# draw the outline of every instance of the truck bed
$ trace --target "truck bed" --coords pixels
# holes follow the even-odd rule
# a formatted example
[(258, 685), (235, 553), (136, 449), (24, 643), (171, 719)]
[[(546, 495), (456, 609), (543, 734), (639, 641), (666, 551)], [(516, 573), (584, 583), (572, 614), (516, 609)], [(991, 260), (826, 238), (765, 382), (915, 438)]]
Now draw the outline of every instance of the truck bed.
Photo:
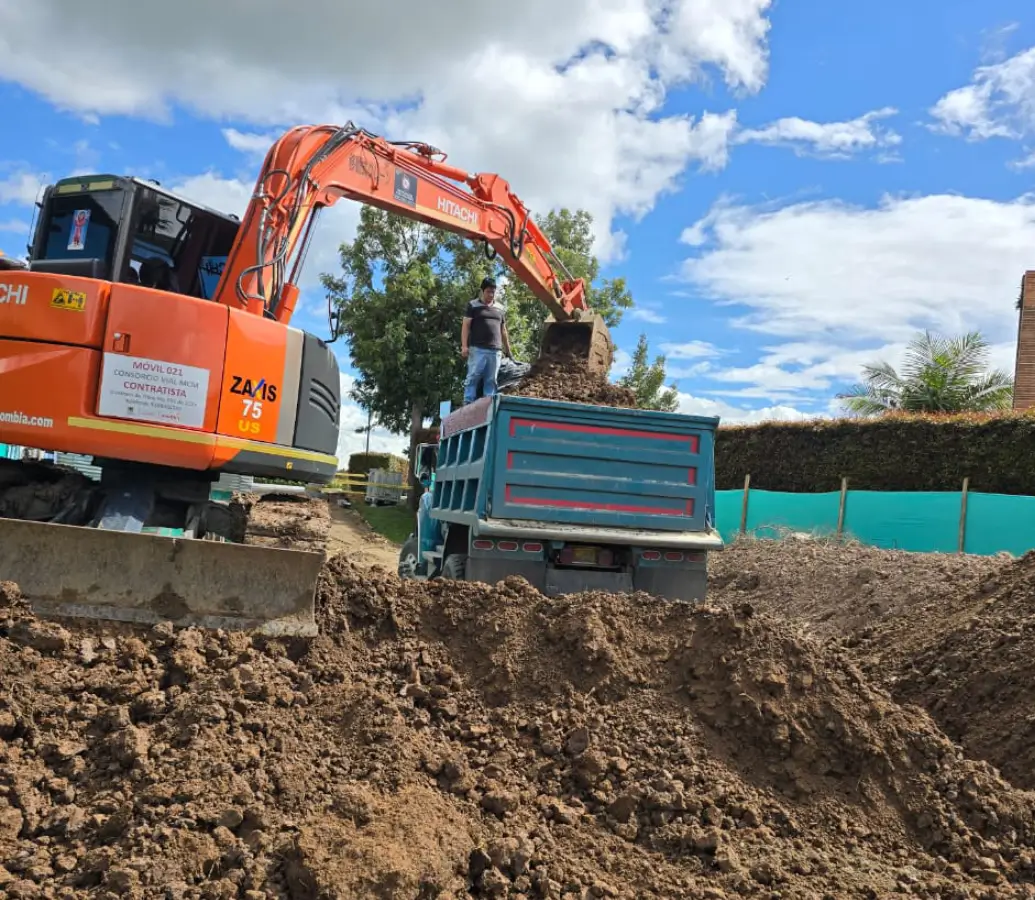
[(549, 522), (572, 526), (678, 532), (704, 532), (714, 523), (710, 505), (714, 487), (713, 452), (717, 419), (669, 413), (602, 407), (504, 395), (483, 400), (457, 411), (443, 422), (434, 504), (442, 519), (472, 522), (476, 519)]

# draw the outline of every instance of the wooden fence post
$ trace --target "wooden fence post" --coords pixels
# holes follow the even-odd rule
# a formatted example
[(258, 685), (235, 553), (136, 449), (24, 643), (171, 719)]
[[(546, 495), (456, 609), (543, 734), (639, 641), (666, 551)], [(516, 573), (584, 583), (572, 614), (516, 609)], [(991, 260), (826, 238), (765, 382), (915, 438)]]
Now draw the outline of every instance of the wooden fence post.
[(964, 478), (962, 486), (961, 505), (958, 535), (958, 554), (964, 554), (966, 532), (966, 522), (968, 502), (969, 484), (969, 476)]
[(746, 532), (751, 475), (749, 474), (745, 476), (743, 492), (742, 506), (740, 528), (740, 533), (743, 534)]
[(842, 477), (837, 524), (837, 535), (840, 539), (843, 533), (845, 517), (848, 480), (846, 477)]

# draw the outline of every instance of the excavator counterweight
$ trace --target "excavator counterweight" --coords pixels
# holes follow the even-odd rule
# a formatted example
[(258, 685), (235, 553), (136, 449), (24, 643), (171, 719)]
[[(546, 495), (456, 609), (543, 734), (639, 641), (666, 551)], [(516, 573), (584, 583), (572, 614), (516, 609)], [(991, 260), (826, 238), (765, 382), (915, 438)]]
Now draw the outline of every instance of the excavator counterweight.
[(244, 545), (246, 511), (215, 498), (212, 486), (225, 474), (325, 485), (337, 474), (341, 398), (339, 364), (327, 343), (291, 324), (315, 212), (343, 198), (371, 205), (482, 242), (489, 260), (498, 256), (550, 311), (543, 353), (583, 356), (592, 372), (609, 369), (614, 351), (602, 321), (589, 310), (583, 280), (570, 277), (522, 202), (498, 174), (471, 174), (444, 162), (444, 154), (422, 143), (390, 141), (350, 124), (293, 127), (270, 147), (243, 218), (208, 209), (141, 178), (88, 174), (64, 179), (45, 189), (27, 262), (0, 259), (0, 442), (88, 458), (100, 472), (99, 480), (66, 467), (0, 460), (0, 580), (13, 580), (40, 612), (142, 622), (160, 621), (295, 634), (314, 632), (316, 581), (325, 554)]

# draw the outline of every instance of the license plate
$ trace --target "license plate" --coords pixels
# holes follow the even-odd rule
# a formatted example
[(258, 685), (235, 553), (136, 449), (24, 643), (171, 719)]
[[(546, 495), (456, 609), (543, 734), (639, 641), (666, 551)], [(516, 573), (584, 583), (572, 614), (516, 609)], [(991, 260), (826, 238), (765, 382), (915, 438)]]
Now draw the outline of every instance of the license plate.
[(593, 547), (574, 547), (573, 561), (577, 563), (588, 564), (595, 564), (597, 560), (597, 549)]

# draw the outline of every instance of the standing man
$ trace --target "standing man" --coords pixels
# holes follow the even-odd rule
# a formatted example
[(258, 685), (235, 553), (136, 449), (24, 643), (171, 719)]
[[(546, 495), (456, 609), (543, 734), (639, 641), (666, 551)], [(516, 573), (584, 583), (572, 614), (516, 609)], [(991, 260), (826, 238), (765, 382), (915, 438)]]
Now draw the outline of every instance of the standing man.
[(497, 378), (501, 361), (501, 351), (512, 355), (504, 318), (504, 311), (494, 303), (496, 283), (490, 276), (481, 281), (480, 296), (469, 303), (465, 312), (461, 337), (461, 354), (467, 361), (467, 375), (464, 387), (464, 405), (470, 404), (477, 398), (479, 386), (483, 397), (493, 396), (497, 389)]

